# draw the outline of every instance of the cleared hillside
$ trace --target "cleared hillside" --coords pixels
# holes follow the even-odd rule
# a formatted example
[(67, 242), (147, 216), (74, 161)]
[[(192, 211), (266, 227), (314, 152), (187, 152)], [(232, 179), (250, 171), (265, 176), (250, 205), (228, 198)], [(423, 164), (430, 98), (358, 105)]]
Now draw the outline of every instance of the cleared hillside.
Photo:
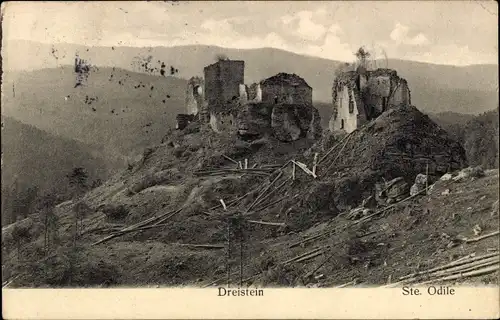
[[(455, 170), (464, 164), (464, 149), (416, 108), (392, 110), (349, 136), (326, 136), (316, 143), (306, 140), (284, 143), (269, 138), (248, 142), (191, 125), (182, 132), (171, 132), (163, 142), (129, 168), (88, 193), (82, 200), (89, 208), (83, 218), (77, 244), (73, 247), (74, 213), (79, 205), (72, 201), (56, 207), (58, 237), (47, 257), (42, 251), (44, 230), (42, 216), (34, 216), (17, 227), (25, 233), (3, 230), (5, 279), (18, 275), (12, 286), (186, 286), (209, 286), (227, 283), (227, 232), (229, 217), (244, 214), (243, 285), (331, 287), (349, 282), (364, 285), (385, 285), (388, 281), (397, 282), (400, 277), (447, 263), (473, 253), (477, 256), (499, 254), (488, 252), (488, 248), (498, 248), (498, 235), (468, 242), (464, 240), (498, 231), (498, 171), (457, 175)], [(415, 181), (416, 174), (424, 172), (430, 162), (429, 195), (421, 190), (408, 199), (408, 190), (400, 186), (395, 198), (392, 179), (398, 176), (398, 184)], [(316, 179), (296, 168), (294, 180), (289, 160), (299, 160), (310, 168), (314, 152), (321, 153)], [(498, 272), (470, 278), (473, 283), (493, 283), (498, 281)], [(237, 283), (239, 261), (236, 254), (232, 263), (231, 283)], [(231, 159), (244, 163), (246, 158), (251, 169), (239, 170)], [(453, 179), (440, 177), (445, 170), (455, 171)], [(376, 190), (379, 183), (389, 187), (382, 193)], [(362, 206), (362, 214), (355, 215), (351, 209)], [(17, 240), (24, 241), (20, 250), (16, 250)], [(377, 199), (387, 192), (387, 200)], [(422, 151), (430, 158), (422, 160)], [(467, 277), (455, 281), (470, 281)]]

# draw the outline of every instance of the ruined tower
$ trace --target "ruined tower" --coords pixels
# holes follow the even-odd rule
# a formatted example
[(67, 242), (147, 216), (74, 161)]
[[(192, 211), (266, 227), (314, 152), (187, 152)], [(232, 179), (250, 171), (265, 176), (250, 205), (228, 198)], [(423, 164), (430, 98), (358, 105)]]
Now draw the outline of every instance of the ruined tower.
[(244, 61), (232, 60), (220, 60), (204, 68), (205, 90), (205, 98), (208, 104), (209, 112), (212, 113), (218, 113), (232, 107), (238, 101), (239, 95), (239, 86), (244, 83)]
[(396, 106), (404, 106), (411, 105), (411, 97), (409, 88), (406, 80), (398, 76), (395, 70), (379, 68), (368, 72), (365, 68), (361, 67), (354, 71), (341, 72), (335, 79), (332, 90), (333, 106), (333, 113), (329, 125), (330, 131), (342, 131), (351, 132), (358, 128), (366, 122), (377, 117), (385, 111)]

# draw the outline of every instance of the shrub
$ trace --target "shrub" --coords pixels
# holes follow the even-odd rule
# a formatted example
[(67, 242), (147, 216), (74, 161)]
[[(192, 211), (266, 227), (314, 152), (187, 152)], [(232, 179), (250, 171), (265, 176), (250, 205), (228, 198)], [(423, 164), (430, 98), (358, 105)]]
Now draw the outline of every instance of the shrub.
[(101, 210), (106, 216), (109, 220), (119, 220), (123, 219), (127, 217), (129, 213), (129, 209), (124, 205), (123, 204), (117, 205), (107, 204), (100, 208)]

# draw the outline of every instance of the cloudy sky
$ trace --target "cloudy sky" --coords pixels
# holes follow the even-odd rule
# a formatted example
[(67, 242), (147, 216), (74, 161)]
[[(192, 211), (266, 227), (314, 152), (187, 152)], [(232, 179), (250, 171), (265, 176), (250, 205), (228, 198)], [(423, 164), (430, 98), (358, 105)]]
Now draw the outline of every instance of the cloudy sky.
[(496, 1), (452, 1), (448, 2), (394, 1), (386, 2), (350, 1), (310, 2), (305, 1), (255, 2), (127, 2), (113, 1), (109, 2), (34, 2), (12, 3), (2, 8), (4, 39), (16, 39), (33, 40), (46, 43), (65, 42), (89, 45), (166, 46), (197, 44), (215, 45), (232, 48), (249, 48), (272, 47), (333, 60), (352, 61), (354, 52), (361, 44), (381, 58), (387, 57), (443, 64), (464, 65), (482, 63), (498, 63), (497, 22), (498, 9)]

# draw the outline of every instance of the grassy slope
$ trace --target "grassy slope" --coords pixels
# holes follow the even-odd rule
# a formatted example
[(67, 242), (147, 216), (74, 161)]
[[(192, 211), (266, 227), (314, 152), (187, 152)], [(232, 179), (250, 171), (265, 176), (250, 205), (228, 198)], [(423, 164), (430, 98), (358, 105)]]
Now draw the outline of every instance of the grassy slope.
[[(102, 68), (91, 72), (85, 85), (74, 88), (76, 81), (76, 75), (70, 67), (55, 69), (48, 69), (10, 74), (4, 79), (4, 91), (2, 113), (52, 133), (99, 147), (104, 154), (117, 155), (127, 155), (131, 152), (139, 153), (150, 144), (158, 144), (168, 128), (174, 124), (176, 114), (184, 107), (185, 81), (178, 78), (153, 76), (141, 73), (136, 73), (120, 69)], [(86, 103), (86, 97), (99, 99), (90, 103)], [(11, 87), (14, 82), (15, 97)]]
[[(217, 215), (222, 212), (213, 212), (214, 216), (201, 214), (199, 206), (208, 207), (217, 204), (220, 197), (228, 201), (257, 186), (260, 191), (265, 180), (254, 176), (240, 177), (236, 175), (196, 178), (192, 176), (193, 170), (219, 165), (231, 166), (230, 162), (221, 157), (221, 152), (236, 159), (250, 158), (250, 163), (269, 163), (270, 159), (280, 162), (296, 157), (288, 144), (276, 144), (265, 146), (252, 154), (242, 145), (230, 138), (216, 142), (217, 138), (208, 132), (201, 138), (197, 135), (184, 136), (183, 145), (176, 147), (168, 142), (158, 147), (154, 153), (144, 161), (138, 161), (130, 171), (116, 175), (105, 184), (89, 192), (84, 200), (94, 209), (84, 220), (84, 234), (79, 241), (82, 260), (78, 275), (78, 285), (99, 285), (105, 280), (112, 285), (124, 286), (139, 285), (196, 285), (207, 284), (225, 275), (225, 250), (210, 250), (182, 247), (177, 243), (201, 243), (224, 244), (226, 225)], [(254, 218), (266, 221), (284, 221), (293, 226), (293, 233), (267, 226), (252, 226), (247, 229), (245, 251), (245, 277), (260, 274), (249, 283), (264, 285), (299, 285), (304, 284), (298, 277), (317, 268), (331, 252), (333, 257), (314, 275), (324, 274), (319, 281), (310, 279), (305, 282), (328, 286), (343, 284), (355, 278), (368, 284), (385, 284), (390, 275), (394, 279), (421, 269), (431, 268), (472, 252), (483, 255), (489, 247), (498, 247), (498, 238), (490, 238), (477, 243), (448, 248), (449, 239), (443, 233), (452, 238), (458, 235), (473, 237), (472, 229), (477, 223), (485, 234), (498, 229), (498, 212), (492, 212), (492, 203), (498, 199), (498, 170), (488, 172), (487, 177), (459, 182), (436, 184), (431, 194), (403, 203), (368, 223), (355, 225), (335, 232), (329, 236), (289, 250), (289, 245), (313, 234), (345, 226), (351, 222), (341, 216), (323, 217), (301, 214), (300, 210), (288, 215), (280, 211), (280, 205), (272, 206)], [(130, 225), (151, 216), (167, 213), (184, 205), (190, 204), (185, 210), (167, 220), (162, 227), (120, 237), (100, 245), (88, 247), (91, 243), (108, 235), (109, 231), (99, 231), (95, 228)], [(63, 242), (70, 241), (73, 220), (72, 204), (55, 209), (60, 222), (59, 229)], [(131, 211), (125, 220), (106, 221), (102, 212), (96, 209), (104, 204), (115, 206), (124, 205)], [(333, 246), (323, 255), (283, 267), (278, 264), (326, 244)], [(295, 190), (307, 189), (311, 179), (299, 174), (295, 184)], [(151, 183), (153, 174), (168, 173), (162, 182)], [(473, 283), (497, 281), (490, 275), (474, 279)], [(214, 142), (213, 147), (206, 151), (201, 141), (211, 138)], [(15, 265), (15, 250), (10, 253), (8, 269)], [(36, 263), (36, 268), (56, 263), (51, 258), (42, 264)], [(62, 285), (66, 281), (50, 278), (52, 285)], [(68, 259), (62, 250), (57, 259)], [(370, 234), (359, 241), (355, 237), (364, 234)], [(246, 206), (253, 200), (250, 196), (246, 201)], [(28, 245), (24, 254), (29, 254), (30, 250)], [(25, 279), (27, 285), (34, 280)], [(442, 194), (447, 188), (450, 194)], [(137, 193), (128, 193), (133, 188)], [(279, 193), (272, 197), (280, 198)]]

